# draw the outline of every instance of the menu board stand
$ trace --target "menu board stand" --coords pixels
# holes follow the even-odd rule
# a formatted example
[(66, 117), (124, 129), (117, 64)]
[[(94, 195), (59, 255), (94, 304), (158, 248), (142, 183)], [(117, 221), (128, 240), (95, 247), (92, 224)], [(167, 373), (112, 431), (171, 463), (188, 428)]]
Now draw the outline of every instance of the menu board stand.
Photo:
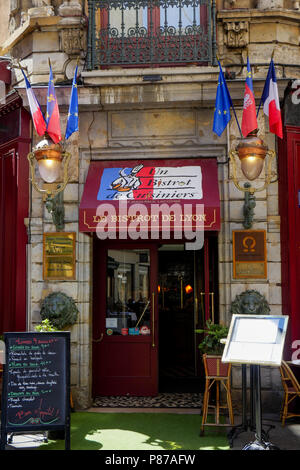
[[(280, 315), (261, 315), (233, 314), (222, 358), (222, 362), (243, 365), (250, 364), (251, 381), (250, 379), (251, 407), (250, 425), (255, 431), (255, 441), (245, 445), (243, 450), (280, 450), (275, 446), (264, 439), (268, 438), (267, 434), (263, 432), (262, 427), (261, 386), (261, 366), (268, 366), (279, 367), (281, 364), (282, 356), (288, 321), (288, 316)], [(242, 375), (243, 383), (243, 422), (241, 428), (241, 432), (248, 429), (248, 423), (246, 415), (246, 376), (246, 369), (244, 366)], [(232, 430), (231, 439), (235, 434), (237, 430)], [(255, 428), (253, 425), (254, 419), (255, 414)]]
[[(247, 364), (242, 364), (242, 423), (239, 425), (233, 427), (229, 432), (227, 436), (229, 440), (230, 446), (232, 449), (234, 439), (240, 434), (244, 432), (256, 430), (255, 419), (255, 407), (254, 384), (254, 365), (250, 364), (250, 416), (248, 419), (247, 412)], [(270, 430), (275, 428), (275, 426), (268, 424), (268, 430), (261, 429), (261, 434), (265, 442), (269, 438), (269, 434)], [(261, 424), (264, 425), (264, 423)]]
[(252, 372), (253, 376), (252, 377), (251, 391), (253, 402), (253, 410), (255, 414), (255, 426), (250, 421), (250, 430), (255, 431), (255, 441), (249, 443), (244, 446), (242, 450), (279, 450), (279, 448), (270, 442), (267, 442), (269, 431), (275, 426), (271, 425), (267, 433), (264, 432), (262, 428), (262, 417), (261, 394), (261, 374), (260, 365), (251, 365)]
[(70, 332), (41, 333), (29, 332), (23, 333), (4, 333), (5, 351), (5, 363), (3, 367), (3, 384), (1, 414), (1, 439), (0, 450), (5, 450), (8, 440), (8, 435), (12, 436), (16, 434), (31, 432), (64, 431), (65, 439), (65, 449), (70, 451)]

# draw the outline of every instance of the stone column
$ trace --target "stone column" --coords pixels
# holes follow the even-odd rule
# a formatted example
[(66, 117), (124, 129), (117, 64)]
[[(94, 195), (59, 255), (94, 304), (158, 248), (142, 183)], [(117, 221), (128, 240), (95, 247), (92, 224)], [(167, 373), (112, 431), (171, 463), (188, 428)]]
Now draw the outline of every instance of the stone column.
[(69, 56), (69, 60), (66, 65), (65, 72), (67, 78), (70, 79), (73, 77), (78, 57), (81, 57), (84, 51), (86, 51), (86, 24), (82, 15), (82, 6), (80, 0), (65, 0), (58, 9), (58, 13), (61, 18), (58, 25), (61, 47), (62, 51)]

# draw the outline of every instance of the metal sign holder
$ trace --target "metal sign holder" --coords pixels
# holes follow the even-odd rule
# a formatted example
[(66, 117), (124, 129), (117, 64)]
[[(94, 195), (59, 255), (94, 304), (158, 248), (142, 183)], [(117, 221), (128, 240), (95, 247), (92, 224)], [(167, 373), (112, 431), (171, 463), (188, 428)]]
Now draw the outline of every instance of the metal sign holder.
[[(278, 450), (280, 449), (268, 441), (268, 435), (273, 426), (266, 432), (262, 430), (261, 380), (261, 366), (280, 366), (281, 362), (288, 320), (288, 316), (270, 315), (233, 315), (222, 359), (222, 362), (230, 362), (242, 365), (242, 394), (243, 406), (242, 425), (232, 428), (228, 435), (231, 447), (235, 436), (249, 429), (255, 432), (255, 440), (245, 445), (242, 450)], [(246, 367), (248, 363), (250, 366), (250, 397), (251, 405), (250, 422), (247, 418), (247, 386)]]

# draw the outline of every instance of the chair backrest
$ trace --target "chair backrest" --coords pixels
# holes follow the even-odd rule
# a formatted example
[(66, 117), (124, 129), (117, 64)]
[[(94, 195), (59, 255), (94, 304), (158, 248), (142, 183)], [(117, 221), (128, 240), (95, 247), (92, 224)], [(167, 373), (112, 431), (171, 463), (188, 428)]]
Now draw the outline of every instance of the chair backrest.
[(289, 366), (285, 361), (282, 361), (280, 368), (281, 377), (284, 390), (289, 391), (290, 391), (292, 387), (294, 392), (300, 393), (300, 386), (293, 372)]
[(204, 354), (203, 359), (206, 377), (211, 377), (213, 378), (218, 377), (222, 377), (227, 378), (230, 376), (231, 368), (231, 364), (229, 363), (223, 363), (221, 360), (221, 356), (215, 355), (208, 355)]

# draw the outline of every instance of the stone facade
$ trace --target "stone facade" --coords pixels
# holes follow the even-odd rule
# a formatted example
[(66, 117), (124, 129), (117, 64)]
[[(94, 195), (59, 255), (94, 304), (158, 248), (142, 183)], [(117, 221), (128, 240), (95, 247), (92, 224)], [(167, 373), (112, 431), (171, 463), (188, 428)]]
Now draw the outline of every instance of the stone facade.
[[(76, 281), (43, 281), (43, 233), (55, 231), (51, 218), (45, 209), (41, 196), (33, 188), (31, 192), (31, 211), (28, 226), (28, 329), (39, 322), (40, 301), (50, 292), (60, 290), (75, 299), (80, 312), (77, 324), (72, 327), (72, 386), (75, 404), (80, 408), (86, 408), (91, 404), (92, 322), (92, 238), (78, 231), (78, 209), (90, 161), (100, 159), (201, 157), (217, 157), (218, 161), (222, 225), (218, 237), (219, 311), (220, 321), (228, 324), (230, 320), (230, 304), (238, 294), (247, 289), (254, 289), (265, 295), (273, 314), (281, 314), (280, 218), (278, 212), (278, 187), (276, 182), (257, 195), (253, 228), (267, 230), (267, 280), (234, 280), (232, 269), (232, 230), (242, 229), (244, 195), (236, 189), (232, 180), (232, 169), (225, 162), (230, 149), (237, 145), (238, 129), (233, 116), (227, 129), (219, 139), (212, 130), (218, 66), (159, 68), (162, 81), (156, 84), (143, 82), (143, 75), (157, 73), (157, 69), (114, 69), (80, 73), (83, 85), (79, 87), (80, 129), (68, 142), (68, 150), (72, 153), (70, 181), (64, 192), (65, 212), (65, 231), (76, 232)], [(300, 34), (300, 14), (296, 3), (288, 0), (264, 1), (241, 0), (217, 2), (218, 55), (227, 72), (234, 73), (234, 79), (227, 82), (238, 116), (241, 123), (247, 50), (253, 67), (255, 95), (258, 103), (262, 90), (270, 58), (273, 51), (281, 99), (289, 78), (300, 78), (300, 58), (299, 42)], [(17, 0), (10, 3), (11, 20), (8, 33), (2, 44), (2, 54), (10, 54), (13, 61), (18, 58), (27, 69), (32, 84), (48, 84), (48, 56), (51, 60), (56, 84), (72, 78), (76, 60), (80, 57), (82, 70), (87, 46), (84, 1), (41, 1)], [(265, 368), (263, 376), (263, 401), (268, 404), (272, 393), (272, 411), (278, 411), (281, 389), (278, 370)], [(65, 129), (70, 89), (63, 85), (56, 89), (60, 108), (62, 129)], [(259, 116), (259, 132), (270, 149), (276, 149), (275, 137), (268, 130), (268, 125), (261, 112)], [(241, 380), (239, 367), (234, 367), (233, 380), (233, 392), (238, 407)], [(15, 68), (15, 84), (24, 100), (24, 107), (28, 105), (20, 70)], [(46, 104), (46, 88), (40, 87), (35, 90), (40, 103)], [(33, 135), (33, 146), (38, 139)]]

